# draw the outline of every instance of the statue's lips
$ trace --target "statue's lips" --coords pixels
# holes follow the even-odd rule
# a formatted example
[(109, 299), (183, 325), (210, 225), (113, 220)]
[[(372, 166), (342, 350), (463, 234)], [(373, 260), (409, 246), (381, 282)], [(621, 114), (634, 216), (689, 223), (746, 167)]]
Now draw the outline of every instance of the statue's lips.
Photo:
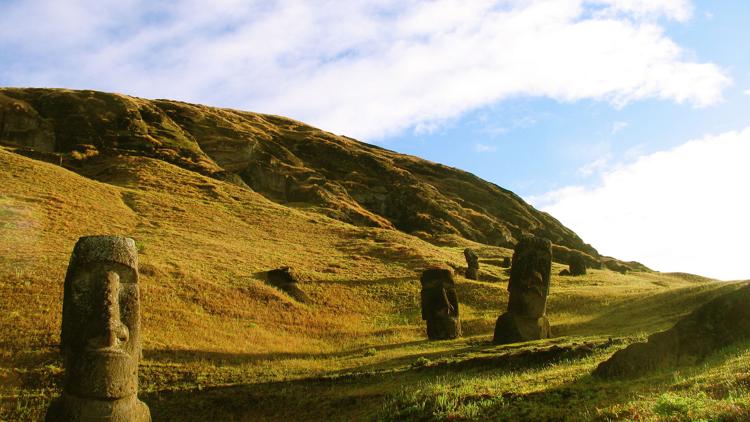
[(105, 358), (119, 358), (121, 354), (124, 358), (129, 356), (125, 351), (118, 347), (112, 347), (94, 348), (88, 347), (84, 349), (84, 353), (88, 355), (94, 356), (94, 357), (98, 355)]
[(137, 393), (137, 360), (118, 348), (104, 348), (102, 349), (86, 349), (76, 356), (66, 374), (67, 384), (73, 394), (83, 397), (88, 397), (104, 399), (120, 398)]

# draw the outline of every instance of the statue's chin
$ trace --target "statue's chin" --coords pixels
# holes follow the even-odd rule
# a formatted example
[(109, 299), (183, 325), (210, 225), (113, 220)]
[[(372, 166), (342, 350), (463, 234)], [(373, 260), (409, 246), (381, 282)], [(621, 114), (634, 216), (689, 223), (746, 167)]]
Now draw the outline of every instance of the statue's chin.
[(534, 291), (529, 291), (531, 292), (524, 293), (523, 297), (524, 311), (524, 316), (530, 318), (538, 318), (544, 315), (545, 307), (545, 301), (543, 297)]
[(73, 357), (70, 367), (66, 372), (66, 390), (77, 396), (104, 399), (114, 399), (126, 397), (137, 393), (137, 370), (138, 362), (125, 352), (108, 349), (102, 349), (95, 351), (86, 351)]

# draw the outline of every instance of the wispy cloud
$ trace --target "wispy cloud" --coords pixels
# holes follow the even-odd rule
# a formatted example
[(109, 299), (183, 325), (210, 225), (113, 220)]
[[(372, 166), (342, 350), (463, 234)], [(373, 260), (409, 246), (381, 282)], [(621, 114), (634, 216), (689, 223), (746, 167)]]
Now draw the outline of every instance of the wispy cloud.
[(746, 240), (750, 235), (750, 225), (744, 224), (750, 211), (750, 197), (744, 194), (750, 175), (750, 169), (745, 162), (750, 153), (750, 128), (740, 132), (730, 132), (688, 142), (673, 149), (642, 156), (634, 162), (603, 173), (601, 186), (594, 188), (575, 186), (553, 191), (530, 199), (533, 204), (550, 213), (576, 232), (586, 241), (596, 245), (602, 253), (625, 259), (637, 260), (663, 271), (685, 271), (725, 279), (750, 279), (750, 270), (746, 264)]
[(613, 135), (628, 127), (630, 125), (626, 122), (619, 121), (612, 123), (611, 134)]
[(475, 151), (480, 153), (489, 152), (493, 152), (497, 151), (497, 147), (495, 146), (478, 143), (474, 145), (474, 149)]
[(595, 173), (601, 172), (602, 170), (606, 169), (609, 164), (612, 155), (607, 154), (607, 155), (600, 157), (595, 160), (580, 167), (577, 171), (578, 174), (584, 177), (588, 177)]
[(750, 89), (747, 89), (743, 91), (743, 94), (746, 95), (750, 96)]
[(559, 101), (600, 100), (619, 106), (649, 97), (704, 106), (718, 102), (729, 79), (717, 65), (695, 61), (667, 36), (660, 22), (665, 19), (687, 21), (692, 9), (689, 0), (583, 0), (549, 1), (534, 0), (424, 1), (366, 0), (309, 2), (300, 0), (253, 1), (223, 0), (210, 3), (188, 0), (170, 2), (78, 0), (65, 1), (43, 0), (30, 2), (8, 1), (0, 3), (0, 85), (59, 86), (117, 91), (148, 97), (165, 97), (288, 115), (333, 131), (372, 140), (435, 121), (459, 116), (474, 109), (517, 96), (548, 97)]

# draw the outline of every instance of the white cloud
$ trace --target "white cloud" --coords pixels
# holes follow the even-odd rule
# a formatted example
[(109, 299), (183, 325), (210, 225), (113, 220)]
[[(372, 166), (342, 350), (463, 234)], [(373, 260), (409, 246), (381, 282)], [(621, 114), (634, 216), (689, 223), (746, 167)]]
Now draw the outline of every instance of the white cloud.
[(750, 236), (750, 225), (746, 222), (750, 211), (750, 197), (747, 193), (747, 184), (750, 179), (750, 168), (746, 161), (750, 154), (750, 127), (740, 132), (731, 132), (688, 142), (673, 149), (643, 156), (633, 163), (605, 173), (600, 188), (569, 187), (529, 199), (537, 206), (553, 215), (599, 249), (601, 253), (627, 260), (636, 260), (662, 271), (683, 271), (725, 279), (750, 279), (750, 268), (747, 264), (747, 240)]
[(106, 1), (73, 0), (63, 3), (54, 0), (0, 2), (0, 50), (5, 54), (0, 69), (0, 85), (57, 86), (110, 90), (148, 97), (164, 97), (287, 115), (341, 134), (372, 139), (458, 116), (473, 109), (518, 96), (542, 96), (561, 101), (596, 99), (619, 106), (649, 97), (703, 106), (718, 102), (728, 79), (716, 64), (695, 62), (665, 34), (659, 22), (664, 19), (686, 21), (692, 14), (689, 0), (492, 0), (384, 1), (366, 0), (309, 2), (301, 0), (254, 1), (224, 0), (208, 4), (195, 0), (182, 0), (168, 3), (139, 0)]
[(746, 95), (750, 96), (750, 89), (747, 89), (743, 91), (743, 94)]
[(478, 143), (474, 145), (474, 149), (475, 151), (480, 153), (487, 152), (493, 152), (497, 151), (497, 147), (495, 146)]
[(628, 127), (630, 125), (626, 122), (618, 121), (613, 123), (611, 130), (611, 134), (613, 135), (624, 129)]

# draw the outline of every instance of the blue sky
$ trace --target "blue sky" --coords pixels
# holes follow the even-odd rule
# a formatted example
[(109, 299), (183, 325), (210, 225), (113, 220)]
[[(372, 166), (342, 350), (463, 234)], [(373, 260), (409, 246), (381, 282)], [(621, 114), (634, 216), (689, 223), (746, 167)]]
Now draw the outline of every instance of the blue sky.
[[(750, 278), (740, 240), (750, 237), (747, 219), (750, 203), (745, 197), (750, 174), (742, 161), (750, 152), (750, 56), (745, 45), (750, 36), (750, 1), (635, 0), (449, 0), (255, 1), (221, 0), (208, 3), (191, 0), (169, 2), (140, 0), (102, 1), (0, 0), (0, 86), (63, 87), (112, 91), (149, 98), (167, 98), (290, 116), (328, 130), (470, 171), (515, 192), (562, 221), (605, 254), (640, 261), (658, 270), (691, 272), (726, 279)], [(711, 244), (738, 251), (736, 255), (723, 251), (710, 252)]]

